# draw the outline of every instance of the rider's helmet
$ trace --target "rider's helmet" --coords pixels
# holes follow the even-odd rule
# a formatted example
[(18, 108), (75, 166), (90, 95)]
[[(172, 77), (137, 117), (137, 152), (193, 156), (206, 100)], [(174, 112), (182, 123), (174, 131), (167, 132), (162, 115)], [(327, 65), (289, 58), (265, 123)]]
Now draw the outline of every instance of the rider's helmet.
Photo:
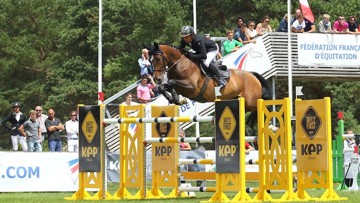
[(180, 35), (181, 37), (185, 37), (191, 35), (191, 34), (195, 34), (194, 31), (193, 27), (192, 27), (188, 25), (187, 26), (183, 26), (181, 29)]
[(16, 102), (18, 101), (12, 103), (12, 107), (21, 107), (21, 106), (20, 102)]

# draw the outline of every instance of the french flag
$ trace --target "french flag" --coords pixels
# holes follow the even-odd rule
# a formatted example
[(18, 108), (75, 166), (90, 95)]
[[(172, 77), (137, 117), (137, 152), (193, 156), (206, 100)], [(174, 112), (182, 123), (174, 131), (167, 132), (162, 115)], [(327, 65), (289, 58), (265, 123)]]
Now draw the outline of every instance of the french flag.
[(299, 0), (300, 6), (304, 17), (311, 22), (314, 23), (315, 19), (314, 20), (314, 16), (308, 3), (308, 0)]

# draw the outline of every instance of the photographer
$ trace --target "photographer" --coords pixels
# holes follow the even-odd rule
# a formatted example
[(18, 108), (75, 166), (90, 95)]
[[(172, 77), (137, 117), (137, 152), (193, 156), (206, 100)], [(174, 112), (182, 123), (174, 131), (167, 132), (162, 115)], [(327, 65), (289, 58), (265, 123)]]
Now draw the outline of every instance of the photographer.
[[(23, 151), (27, 151), (27, 147), (26, 138), (25, 136), (21, 135), (18, 129), (27, 119), (25, 115), (20, 112), (20, 108), (21, 106), (19, 102), (13, 102), (12, 104), (13, 112), (11, 113), (3, 119), (2, 124), (5, 128), (11, 131), (11, 138), (13, 147), (13, 151), (18, 151), (18, 144), (20, 144), (22, 148)], [(11, 127), (7, 126), (7, 122), (11, 122)]]

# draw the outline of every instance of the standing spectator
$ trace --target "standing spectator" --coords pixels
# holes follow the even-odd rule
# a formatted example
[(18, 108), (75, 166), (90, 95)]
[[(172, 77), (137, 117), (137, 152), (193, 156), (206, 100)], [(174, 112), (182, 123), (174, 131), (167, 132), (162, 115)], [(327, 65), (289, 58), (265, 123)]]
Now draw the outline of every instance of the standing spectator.
[(253, 42), (252, 40), (251, 42), (249, 35), (248, 37), (247, 29), (247, 25), (248, 24), (244, 23), (243, 24), (240, 31), (236, 33), (235, 32), (234, 38), (243, 44), (247, 44)]
[(279, 27), (277, 31), (278, 32), (288, 32), (288, 16), (286, 13), (285, 16), (283, 18), (280, 22)]
[(132, 101), (133, 97), (131, 93), (128, 93), (126, 96), (126, 100), (123, 102), (121, 104), (129, 106), (134, 105), (138, 104), (137, 103)]
[[(147, 103), (151, 101), (151, 95), (150, 90), (156, 86), (156, 85), (151, 75), (144, 75), (142, 78), (141, 83), (138, 85), (137, 90), (137, 97), (140, 103)], [(148, 84), (148, 79), (150, 79), (151, 83), (152, 84)]]
[(249, 152), (255, 150), (253, 146), (252, 146), (247, 142), (245, 142), (245, 153), (247, 154), (251, 153)]
[(243, 17), (239, 16), (237, 19), (236, 24), (237, 22), (237, 26), (234, 30), (233, 33), (235, 33), (239, 31), (240, 31), (242, 24), (245, 22)]
[[(22, 135), (20, 133), (18, 129), (27, 119), (25, 115), (24, 116), (20, 110), (21, 104), (18, 102), (13, 102), (12, 104), (13, 112), (11, 113), (2, 120), (2, 124), (7, 130), (11, 131), (11, 137), (13, 149), (13, 151), (18, 151), (18, 145), (20, 144), (22, 148), (23, 151), (27, 151), (27, 149), (26, 138)], [(11, 122), (11, 127), (7, 126), (7, 122)]]
[(36, 116), (36, 120), (39, 122), (41, 131), (42, 133), (41, 140), (42, 138), (41, 145), (42, 151), (44, 148), (44, 142), (47, 137), (47, 132), (45, 124), (45, 120), (49, 117), (47, 115), (42, 113), (42, 107), (40, 106), (36, 106), (35, 109)]
[(69, 120), (65, 122), (65, 127), (67, 135), (67, 139), (68, 151), (71, 152), (78, 152), (79, 150), (79, 142), (78, 138), (79, 128), (79, 124), (77, 119), (77, 115), (76, 111), (71, 111), (70, 114), (70, 118)]
[(150, 52), (146, 49), (144, 49), (142, 50), (142, 54), (141, 58), (138, 59), (138, 61), (140, 68), (140, 74), (141, 76), (151, 74), (149, 75), (153, 75), (153, 68), (150, 62), (149, 61), (149, 56), (148, 52)]
[(224, 56), (225, 56), (230, 53), (237, 51), (242, 45), (243, 47), (243, 44), (242, 43), (238, 41), (233, 39), (234, 38), (234, 34), (232, 30), (227, 32), (227, 37), (228, 39), (223, 43), (224, 51)]
[(344, 16), (340, 15), (337, 21), (334, 22), (333, 30), (335, 32), (333, 33), (344, 34), (347, 32), (348, 28), (348, 24), (345, 20)]
[(31, 152), (41, 152), (42, 150), (41, 144), (42, 140), (42, 136), (41, 131), (40, 124), (36, 119), (36, 113), (34, 110), (30, 110), (29, 115), (30, 119), (24, 122), (24, 124), (19, 127), (19, 131), (25, 138), (26, 136), (28, 151)]
[(324, 13), (323, 18), (318, 24), (318, 32), (321, 33), (332, 33), (332, 31), (330, 19), (330, 15), (326, 14), (325, 15)]
[(258, 35), (262, 35), (268, 32), (272, 32), (272, 29), (269, 23), (270, 23), (270, 17), (268, 16), (264, 16), (261, 23), (260, 23), (256, 26), (256, 30), (258, 34)]
[(249, 20), (248, 25), (247, 33), (250, 38), (250, 39), (254, 39), (258, 34), (255, 28), (255, 21), (250, 21)]
[(348, 23), (348, 27), (347, 32), (349, 34), (359, 34), (358, 29), (358, 24), (356, 22), (356, 17), (354, 16), (350, 16)]
[(290, 22), (291, 26), (295, 21), (299, 19), (300, 16), (302, 16), (302, 13), (300, 9), (298, 7), (295, 11), (294, 16), (291, 20)]
[(303, 33), (304, 31), (305, 26), (305, 22), (303, 17), (302, 15), (292, 24), (291, 29), (291, 31), (297, 33)]
[(45, 121), (45, 125), (47, 129), (48, 138), (48, 142), (49, 150), (52, 152), (61, 152), (62, 150), (62, 144), (61, 142), (60, 131), (65, 129), (64, 128), (64, 127), (60, 120), (57, 118), (55, 118), (55, 112), (53, 109), (49, 109), (48, 112), (48, 117)]
[[(180, 150), (183, 151), (190, 151), (192, 149), (190, 144), (186, 142), (180, 142)], [(185, 136), (186, 135), (184, 130), (180, 128), (179, 131), (179, 136), (180, 138), (184, 138)]]

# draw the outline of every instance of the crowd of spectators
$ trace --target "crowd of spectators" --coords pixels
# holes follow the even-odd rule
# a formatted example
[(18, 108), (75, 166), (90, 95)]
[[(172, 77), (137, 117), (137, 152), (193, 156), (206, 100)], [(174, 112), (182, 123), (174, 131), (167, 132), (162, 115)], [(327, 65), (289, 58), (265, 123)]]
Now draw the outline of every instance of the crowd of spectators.
[(63, 149), (61, 138), (61, 132), (64, 131), (67, 138), (67, 142), (66, 151), (74, 152), (78, 152), (79, 146), (78, 139), (79, 127), (77, 111), (70, 111), (70, 118), (65, 125), (55, 116), (55, 110), (50, 108), (47, 113), (47, 115), (43, 114), (41, 106), (37, 106), (33, 109), (29, 111), (28, 116), (20, 111), (21, 106), (20, 102), (12, 102), (12, 112), (7, 115), (2, 121), (3, 127), (8, 130), (11, 138), (13, 151), (17, 151), (19, 150), (33, 152), (39, 152), (44, 151), (44, 143), (47, 139), (49, 152), (61, 152)]

